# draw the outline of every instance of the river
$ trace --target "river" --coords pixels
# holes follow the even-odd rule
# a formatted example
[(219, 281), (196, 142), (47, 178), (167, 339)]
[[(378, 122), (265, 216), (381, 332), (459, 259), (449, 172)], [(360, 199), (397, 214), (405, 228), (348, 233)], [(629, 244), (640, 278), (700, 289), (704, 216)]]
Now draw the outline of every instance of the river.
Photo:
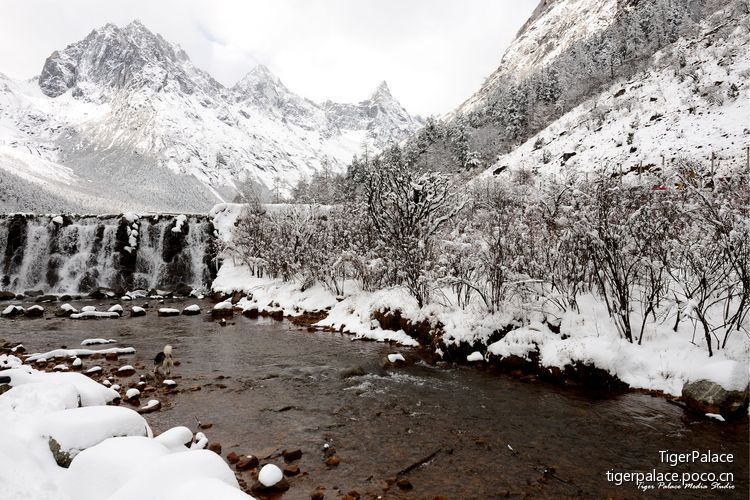
[[(282, 498), (309, 498), (313, 489), (323, 487), (328, 499), (355, 490), (364, 498), (437, 498), (491, 498), (517, 496), (601, 498), (605, 497), (748, 498), (748, 421), (723, 423), (692, 416), (661, 398), (633, 392), (601, 397), (574, 387), (562, 387), (540, 382), (525, 383), (511, 378), (466, 367), (435, 367), (419, 362), (405, 368), (381, 370), (381, 360), (389, 353), (409, 351), (396, 346), (351, 340), (347, 335), (305, 331), (287, 322), (237, 317), (226, 328), (202, 316), (159, 318), (152, 308), (146, 317), (93, 321), (77, 321), (61, 318), (0, 320), (0, 338), (23, 343), (30, 353), (61, 347), (77, 347), (84, 338), (107, 337), (118, 340), (117, 346), (134, 346), (137, 354), (119, 359), (119, 363), (151, 365), (150, 359), (168, 342), (180, 363), (173, 374), (183, 392), (163, 400), (164, 409), (146, 417), (156, 433), (179, 424), (197, 430), (197, 419), (212, 426), (204, 431), (210, 440), (221, 443), (224, 457), (229, 451), (266, 457), (281, 449), (301, 448), (301, 475), (290, 479), (291, 488)], [(630, 483), (618, 486), (607, 479), (606, 472), (648, 472), (653, 471), (733, 473), (732, 490), (665, 490), (642, 492)], [(733, 452), (733, 463), (670, 466), (660, 462), (659, 450)], [(414, 487), (410, 491), (387, 485), (387, 479), (434, 454), (430, 461), (404, 475)], [(334, 447), (341, 462), (337, 468), (324, 465), (324, 444)], [(177, 308), (194, 302), (166, 301)], [(120, 381), (124, 390), (136, 378)], [(198, 301), (205, 312), (212, 304)], [(283, 466), (282, 458), (266, 460)], [(84, 360), (88, 366), (100, 361)], [(101, 302), (102, 308), (116, 302)]]

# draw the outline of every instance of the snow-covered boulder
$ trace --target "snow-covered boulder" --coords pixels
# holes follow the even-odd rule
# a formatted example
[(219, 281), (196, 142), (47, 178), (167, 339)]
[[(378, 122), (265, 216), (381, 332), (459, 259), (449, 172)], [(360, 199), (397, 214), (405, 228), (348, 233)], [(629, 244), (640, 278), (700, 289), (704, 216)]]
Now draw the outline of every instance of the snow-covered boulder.
[(43, 317), (45, 309), (41, 306), (37, 305), (32, 305), (26, 309), (25, 313), (26, 317), (31, 318), (38, 318)]
[(474, 362), (483, 361), (484, 357), (481, 352), (477, 351), (475, 351), (470, 354), (466, 357), (467, 362)]
[(272, 487), (274, 486), (283, 479), (283, 474), (280, 468), (273, 464), (265, 464), (261, 469), (258, 476), (258, 479), (261, 484), (266, 487)]
[(158, 311), (158, 316), (162, 317), (166, 317), (179, 316), (181, 312), (177, 309), (171, 308), (160, 308)]
[(11, 355), (2, 354), (0, 357), (0, 369), (16, 368), (20, 367), (23, 363), (18, 357)]
[(123, 309), (121, 305), (117, 304), (115, 304), (108, 309), (108, 312), (112, 312), (116, 313), (120, 316), (122, 316), (123, 312)]
[(9, 376), (11, 379), (10, 386), (17, 387), (25, 384), (36, 383), (60, 383), (73, 385), (77, 391), (82, 406), (89, 406), (104, 405), (119, 397), (117, 392), (100, 384), (86, 376), (80, 373), (49, 373), (36, 371), (26, 367), (7, 370), (2, 372), (4, 376)]
[(99, 500), (109, 498), (123, 482), (123, 478), (131, 478), (143, 473), (153, 461), (167, 455), (171, 452), (156, 440), (138, 436), (111, 438), (82, 451), (74, 457), (62, 482), (63, 490), (67, 492), (70, 497), (79, 500)]
[(224, 318), (233, 316), (233, 305), (230, 300), (228, 300), (219, 303), (214, 306), (211, 313), (213, 318)]
[(111, 437), (132, 436), (151, 437), (151, 431), (145, 420), (136, 412), (128, 408), (115, 406), (95, 406), (69, 409), (47, 413), (38, 424), (38, 429), (41, 435), (49, 439), (50, 447), (57, 463), (66, 468), (75, 456), (82, 451), (98, 444)]
[(77, 314), (79, 311), (70, 304), (66, 303), (59, 306), (55, 312), (55, 316), (60, 317), (68, 317), (73, 314)]
[(22, 415), (42, 415), (51, 412), (75, 408), (80, 406), (79, 392), (74, 385), (62, 382), (34, 382), (13, 387), (0, 397), (0, 414), (6, 411)]
[[(235, 475), (218, 454), (206, 450), (196, 450), (188, 452), (169, 454), (152, 460), (139, 472), (133, 474), (128, 481), (119, 488), (107, 500), (131, 500), (136, 498), (140, 500), (157, 500), (174, 499), (187, 500), (211, 498), (235, 498), (247, 500), (248, 496), (241, 493)], [(239, 495), (217, 497), (217, 492), (213, 491), (207, 496), (201, 495), (185, 489), (186, 483), (196, 481), (200, 484), (207, 479), (213, 479), (227, 486), (219, 491), (225, 492), (230, 488), (236, 490)], [(206, 493), (205, 483), (201, 490)]]
[(193, 304), (184, 308), (182, 312), (183, 315), (198, 315), (202, 312), (200, 308), (197, 304)]
[(146, 311), (143, 307), (137, 306), (133, 306), (131, 309), (130, 316), (133, 317), (139, 317), (144, 316), (146, 315)]
[(158, 442), (167, 448), (172, 451), (184, 451), (188, 449), (192, 443), (194, 437), (191, 431), (187, 427), (179, 426), (170, 429), (155, 437), (154, 440)]
[(25, 309), (21, 306), (17, 305), (8, 305), (0, 314), (3, 317), (7, 318), (11, 318), (23, 315), (25, 313)]
[(126, 391), (125, 396), (125, 400), (130, 401), (135, 401), (139, 399), (141, 394), (139, 390), (136, 388), (131, 388)]
[(81, 346), (100, 345), (114, 343), (116, 343), (116, 340), (112, 339), (96, 338), (93, 338), (89, 339), (85, 339), (81, 342)]
[(215, 478), (197, 478), (188, 481), (178, 487), (161, 500), (202, 500), (208, 498), (219, 498), (222, 500), (252, 500), (252, 497), (220, 480)]

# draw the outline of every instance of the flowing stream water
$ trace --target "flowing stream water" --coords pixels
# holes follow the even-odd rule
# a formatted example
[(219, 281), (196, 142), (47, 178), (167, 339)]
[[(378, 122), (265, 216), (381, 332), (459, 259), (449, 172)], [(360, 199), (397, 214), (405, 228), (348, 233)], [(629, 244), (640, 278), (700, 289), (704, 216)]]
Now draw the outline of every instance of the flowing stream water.
[[(181, 363), (173, 374), (183, 391), (164, 401), (164, 410), (146, 416), (156, 433), (179, 424), (197, 430), (196, 419), (213, 425), (205, 431), (211, 441), (221, 442), (224, 457), (229, 451), (266, 457), (281, 449), (301, 448), (304, 456), (297, 462), (304, 474), (290, 479), (291, 488), (282, 498), (308, 498), (315, 487), (325, 487), (327, 499), (355, 490), (365, 498), (436, 498), (494, 498), (530, 495), (546, 498), (665, 498), (748, 498), (748, 419), (724, 423), (693, 416), (662, 398), (633, 392), (599, 398), (583, 390), (540, 383), (528, 383), (466, 367), (438, 368), (421, 363), (399, 369), (381, 370), (381, 361), (387, 354), (406, 350), (384, 344), (354, 341), (347, 335), (304, 331), (287, 322), (237, 317), (225, 328), (205, 316), (158, 318), (152, 309), (147, 317), (87, 322), (56, 318), (36, 320), (0, 320), (0, 338), (24, 343), (29, 352), (76, 346), (86, 337), (109, 337), (138, 350), (134, 356), (121, 358), (120, 364), (144, 363), (149, 369), (153, 356), (169, 342)], [(733, 473), (733, 490), (679, 490), (640, 491), (631, 484), (619, 486), (607, 481), (606, 471), (648, 472), (652, 471)], [(659, 450), (734, 453), (733, 463), (671, 466), (660, 462)], [(405, 474), (415, 489), (406, 491), (394, 486), (385, 491), (386, 480), (435, 453), (433, 459)], [(323, 464), (323, 446), (328, 442), (342, 461), (337, 468)], [(265, 461), (284, 465), (281, 457)], [(119, 382), (125, 389), (135, 378)], [(212, 304), (198, 301), (205, 312)], [(194, 302), (173, 302), (177, 308)]]

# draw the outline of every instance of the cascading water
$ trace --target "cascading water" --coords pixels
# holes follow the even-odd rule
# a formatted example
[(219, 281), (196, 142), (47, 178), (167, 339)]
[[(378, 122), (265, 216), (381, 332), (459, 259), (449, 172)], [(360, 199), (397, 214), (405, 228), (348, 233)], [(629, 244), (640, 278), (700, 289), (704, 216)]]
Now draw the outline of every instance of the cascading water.
[(119, 291), (157, 288), (171, 290), (177, 287), (199, 289), (208, 288), (215, 275), (214, 229), (211, 220), (204, 216), (187, 216), (156, 215), (137, 217), (132, 215), (118, 216), (36, 216), (18, 214), (0, 217), (0, 249), (2, 289), (15, 292), (39, 290), (49, 293), (88, 293), (100, 287)]

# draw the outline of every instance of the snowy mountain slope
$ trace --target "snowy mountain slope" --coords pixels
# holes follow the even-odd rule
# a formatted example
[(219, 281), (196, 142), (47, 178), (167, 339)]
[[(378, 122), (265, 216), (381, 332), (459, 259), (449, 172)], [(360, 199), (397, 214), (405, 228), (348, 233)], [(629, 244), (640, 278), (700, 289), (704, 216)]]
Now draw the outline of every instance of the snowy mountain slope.
[(488, 102), (497, 87), (505, 84), (508, 79), (519, 79), (547, 65), (557, 56), (575, 42), (586, 38), (603, 30), (612, 23), (617, 12), (619, 0), (541, 0), (540, 4), (503, 55), (498, 69), (489, 76), (480, 89), (462, 104), (453, 114), (465, 114), (476, 110)]
[(420, 126), (422, 120), (410, 116), (391, 95), (380, 87), (371, 98), (357, 105), (319, 105), (292, 93), (266, 67), (257, 67), (232, 88), (226, 88), (192, 64), (186, 53), (136, 21), (122, 28), (109, 24), (90, 33), (86, 38), (50, 55), (37, 81), (19, 82), (0, 76), (0, 163), (0, 168), (12, 168), (16, 174), (43, 187), (52, 188), (51, 179), (38, 177), (39, 159), (29, 159), (28, 155), (40, 157), (50, 169), (54, 163), (70, 174), (64, 192), (78, 193), (84, 202), (93, 196), (105, 199), (111, 211), (125, 205), (145, 207), (154, 210), (201, 210), (237, 195), (237, 182), (250, 182), (266, 193), (274, 189), (284, 191), (325, 165), (342, 170), (365, 141), (374, 150), (401, 140)]
[[(639, 79), (661, 72), (666, 64), (680, 65), (695, 48), (676, 49), (684, 51), (668, 61), (656, 59), (655, 55), (682, 40), (699, 39), (716, 26), (735, 24), (748, 14), (747, 0), (540, 0), (539, 5), (505, 53), (499, 66), (478, 90), (454, 111), (441, 119), (432, 121), (404, 144), (402, 150), (408, 164), (418, 169), (456, 172), (476, 170), (483, 171), (495, 164), (498, 157), (509, 154), (553, 124), (582, 105), (599, 119), (604, 107), (593, 109), (593, 103), (602, 102), (613, 93), (612, 87), (629, 81), (634, 90), (640, 85)], [(706, 122), (699, 122), (697, 136), (706, 137), (724, 134), (720, 119), (714, 129)], [(630, 108), (638, 97), (637, 92), (611, 103), (619, 111), (625, 101)], [(696, 75), (690, 74), (678, 81), (679, 93), (696, 82)], [(722, 62), (724, 54), (708, 53), (706, 57)], [(719, 88), (699, 91), (713, 99)], [(586, 111), (579, 110), (578, 121), (590, 119)], [(695, 61), (693, 70), (703, 72), (702, 62)], [(619, 154), (611, 160), (623, 163), (625, 154)], [(551, 132), (539, 145), (552, 140)], [(669, 113), (678, 108), (673, 106), (663, 112)], [(667, 116), (661, 126), (671, 122)], [(598, 132), (599, 124), (589, 131)], [(641, 132), (645, 142), (649, 134)], [(647, 153), (648, 148), (644, 147), (639, 154)], [(662, 92), (672, 92), (665, 87)], [(653, 113), (644, 118), (650, 120)]]
[[(750, 144), (750, 15), (737, 16), (737, 11), (729, 6), (703, 22), (697, 36), (679, 40), (655, 54), (646, 70), (624, 81), (617, 81), (601, 93), (567, 113), (513, 151), (500, 157), (487, 173), (498, 173), (523, 168), (545, 173), (557, 173), (563, 170), (582, 171), (604, 168), (628, 171), (635, 165), (653, 165), (658, 167), (683, 158), (700, 161), (704, 165), (710, 165), (712, 158), (717, 172), (743, 170), (746, 160), (746, 149)], [(728, 18), (735, 22), (725, 23)]]

